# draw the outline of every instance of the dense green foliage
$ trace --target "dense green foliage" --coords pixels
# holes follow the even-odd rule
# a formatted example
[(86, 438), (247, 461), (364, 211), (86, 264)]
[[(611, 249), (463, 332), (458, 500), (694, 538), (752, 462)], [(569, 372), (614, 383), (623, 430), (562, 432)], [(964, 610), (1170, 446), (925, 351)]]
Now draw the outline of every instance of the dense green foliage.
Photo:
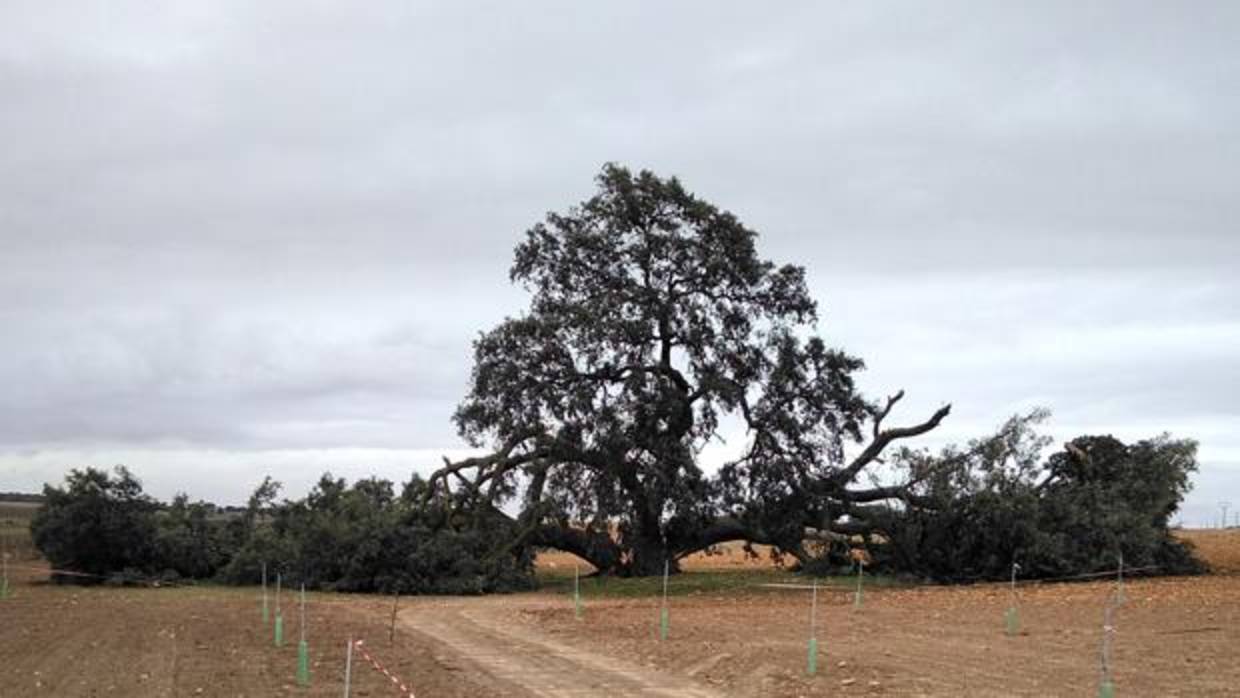
[(1168, 523), (1190, 485), (1188, 476), (1197, 469), (1195, 442), (1162, 436), (1128, 445), (1110, 436), (1081, 436), (1067, 443), (1062, 450), (1043, 460), (1040, 453), (1048, 441), (1035, 435), (1031, 426), (1044, 415), (1038, 414), (1010, 420), (995, 436), (933, 456), (923, 453), (903, 453), (909, 468), (935, 471), (915, 489), (906, 507), (886, 510), (881, 528), (888, 544), (876, 546), (888, 568), (943, 580), (1001, 579), (1010, 573), (1012, 563), (1019, 563), (1021, 577), (1064, 577), (1116, 569), (1121, 555), (1127, 569), (1163, 574), (1194, 573), (1203, 569), (1186, 544), (1172, 537)]
[(155, 533), (151, 560), (146, 567), (170, 576), (189, 578), (209, 578), (218, 573), (229, 560), (239, 541), (236, 530), (227, 526), (227, 519), (214, 505), (203, 502), (189, 502), (185, 494), (179, 494), (169, 506), (160, 508), (155, 517)]
[(530, 588), (533, 584), (531, 551), (506, 545), (513, 532), (496, 529), (486, 522), (446, 522), (438, 512), (419, 508), (423, 482), (415, 476), (398, 498), (390, 481), (364, 478), (349, 488), (344, 481), (324, 476), (306, 498), (254, 510), (245, 542), (223, 574), (228, 581), (251, 583), (258, 581), (263, 561), (270, 571), (281, 570), (288, 579), (306, 583), (308, 587), (352, 591), (376, 591), (410, 593), (480, 593)]
[(74, 470), (67, 476), (64, 489), (45, 485), (46, 501), (30, 522), (33, 541), (54, 568), (96, 575), (107, 575), (129, 569), (147, 569), (155, 556), (156, 515), (160, 505), (143, 493), (139, 482), (124, 467), (117, 467), (114, 476), (97, 469)]
[(417, 507), (424, 484), (415, 477), (397, 498), (389, 481), (368, 478), (350, 485), (326, 475), (304, 499), (274, 502), (279, 486), (268, 478), (258, 488), (244, 512), (226, 514), (214, 506), (179, 496), (166, 506), (143, 494), (140, 483), (123, 467), (112, 474), (97, 469), (72, 470), (63, 487), (45, 486), (46, 502), (30, 524), (36, 544), (54, 568), (122, 581), (136, 579), (209, 579), (238, 583), (258, 582), (264, 562), (272, 578), (280, 572), (290, 584), (306, 584), (307, 588), (412, 593), (478, 593), (526, 588), (533, 584), (531, 552), (509, 544), (513, 532), (494, 529), (489, 522), (449, 521), (439, 513)]

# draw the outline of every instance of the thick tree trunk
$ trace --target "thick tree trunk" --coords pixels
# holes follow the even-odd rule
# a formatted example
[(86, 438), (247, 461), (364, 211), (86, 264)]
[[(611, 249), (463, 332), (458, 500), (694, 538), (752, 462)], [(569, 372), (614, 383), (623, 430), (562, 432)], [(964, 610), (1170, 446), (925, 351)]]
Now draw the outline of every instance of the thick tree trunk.
[(627, 541), (628, 545), (622, 563), (615, 572), (621, 576), (627, 576), (638, 577), (662, 575), (667, 564), (673, 572), (678, 571), (677, 563), (672, 552), (659, 537), (644, 536), (633, 540)]
[(725, 516), (714, 521), (689, 539), (664, 541), (660, 536), (631, 534), (621, 541), (602, 531), (547, 524), (536, 526), (524, 542), (539, 548), (549, 548), (576, 555), (595, 567), (599, 574), (622, 577), (662, 576), (666, 563), (671, 574), (680, 572), (679, 559), (717, 545), (734, 542), (774, 546), (804, 565), (810, 557), (802, 543), (808, 539), (847, 541), (851, 535), (865, 535), (875, 532), (870, 525), (857, 521), (835, 524), (829, 529), (806, 528), (801, 540), (776, 540), (762, 531), (748, 527), (734, 518)]

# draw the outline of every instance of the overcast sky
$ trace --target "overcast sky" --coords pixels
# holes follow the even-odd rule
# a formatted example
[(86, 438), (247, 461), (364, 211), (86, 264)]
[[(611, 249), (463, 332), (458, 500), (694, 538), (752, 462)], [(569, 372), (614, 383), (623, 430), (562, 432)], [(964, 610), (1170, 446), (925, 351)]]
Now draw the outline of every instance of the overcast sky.
[(1240, 7), (1238, 3), (945, 3), (702, 3), (324, 3), (320, 2), (78, 3), (7, 0), (0, 12), (0, 489), (34, 490), (74, 466), (128, 464), (154, 493), (240, 502), (267, 472), (298, 496), (324, 468), (351, 478), (373, 472), (400, 481), (463, 448), (448, 419), (466, 386), (472, 338), (527, 302), (506, 280), (513, 247), (532, 223), (591, 195), (594, 175), (607, 160), (672, 176), (758, 230), (764, 256), (807, 266), (826, 338), (868, 360), (863, 385), (875, 398), (903, 387), (910, 395), (897, 417), (917, 422), (944, 401), (956, 408), (931, 445), (981, 434), (1017, 410), (1047, 405), (1057, 439), (1101, 431), (1132, 439), (1167, 432), (1200, 440), (1201, 470), (1183, 516), (1190, 523), (1208, 521), (1227, 498), (1240, 506)]

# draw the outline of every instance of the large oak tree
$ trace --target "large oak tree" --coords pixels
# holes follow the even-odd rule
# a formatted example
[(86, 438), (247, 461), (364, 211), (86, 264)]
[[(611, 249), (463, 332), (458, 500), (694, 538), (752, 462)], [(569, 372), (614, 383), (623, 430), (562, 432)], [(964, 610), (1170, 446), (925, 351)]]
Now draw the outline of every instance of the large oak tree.
[[(758, 256), (755, 234), (732, 215), (688, 193), (679, 181), (608, 164), (597, 177), (598, 191), (592, 198), (531, 228), (516, 250), (510, 278), (532, 293), (530, 307), (477, 338), (470, 389), (454, 417), (462, 436), (489, 454), (447, 463), (429, 479), (425, 503), (511, 520), (514, 539), (505, 544), (551, 547), (578, 554), (607, 573), (654, 574), (688, 554), (727, 541), (765, 543), (799, 556), (806, 537), (867, 532), (866, 506), (911, 496), (912, 476), (895, 485), (859, 485), (892, 443), (933, 430), (950, 411), (947, 405), (913, 426), (889, 428), (885, 421), (902, 392), (877, 404), (862, 397), (853, 380), (863, 361), (829, 345), (816, 335), (817, 311), (800, 266), (774, 264)], [(745, 427), (744, 452), (711, 475), (702, 468), (701, 454), (727, 420)]]

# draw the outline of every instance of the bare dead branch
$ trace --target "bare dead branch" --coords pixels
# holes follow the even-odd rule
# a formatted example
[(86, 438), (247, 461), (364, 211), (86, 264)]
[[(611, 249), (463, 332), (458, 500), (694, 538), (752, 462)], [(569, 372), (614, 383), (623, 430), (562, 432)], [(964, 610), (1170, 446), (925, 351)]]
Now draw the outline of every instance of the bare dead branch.
[(894, 395), (887, 397), (885, 406), (874, 415), (873, 427), (872, 431), (874, 440), (880, 436), (881, 424), (891, 411), (895, 404), (901, 400), (904, 396), (904, 391), (902, 388)]
[(950, 412), (952, 406), (948, 404), (940, 408), (926, 421), (913, 426), (888, 429), (879, 431), (877, 435), (855, 459), (846, 467), (842, 469), (831, 478), (832, 484), (841, 487), (852, 480), (871, 463), (875, 461), (892, 442), (917, 436), (935, 429)]

